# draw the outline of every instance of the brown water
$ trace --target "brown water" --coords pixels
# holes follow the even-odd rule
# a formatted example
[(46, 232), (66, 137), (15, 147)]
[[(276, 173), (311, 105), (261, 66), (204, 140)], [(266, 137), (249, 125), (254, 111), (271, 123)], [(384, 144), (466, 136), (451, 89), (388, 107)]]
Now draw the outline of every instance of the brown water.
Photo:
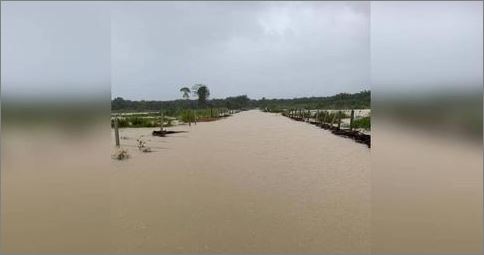
[(482, 166), (482, 140), (470, 143), (458, 136), (438, 136), (435, 131), (424, 131), (386, 123), (378, 119), (373, 129), (372, 144), (372, 223), (371, 227), (372, 239), (372, 252), (380, 254), (482, 254), (482, 198)]
[[(21, 171), (2, 171), (2, 239), (4, 252), (64, 252), (243, 253), (321, 253), (325, 252), (368, 253), (370, 248), (370, 151), (367, 147), (305, 123), (296, 122), (276, 114), (247, 111), (219, 121), (170, 128), (189, 131), (163, 138), (150, 136), (152, 129), (121, 129), (120, 134), (128, 139), (121, 139), (122, 146), (130, 151), (131, 158), (124, 161), (113, 161), (105, 168), (89, 168), (89, 162), (75, 167), (78, 171), (62, 169), (35, 172), (32, 168)], [(143, 134), (153, 152), (144, 154), (135, 147), (136, 139)]]

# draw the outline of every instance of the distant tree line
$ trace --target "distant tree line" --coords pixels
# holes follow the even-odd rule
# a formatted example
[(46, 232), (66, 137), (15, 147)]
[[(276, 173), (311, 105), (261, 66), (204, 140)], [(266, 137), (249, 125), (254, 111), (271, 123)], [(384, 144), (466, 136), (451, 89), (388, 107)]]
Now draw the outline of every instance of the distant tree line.
[(368, 109), (371, 105), (371, 93), (368, 89), (354, 94), (346, 93), (341, 93), (333, 96), (323, 97), (307, 97), (288, 99), (267, 99), (263, 98), (256, 101), (257, 107), (264, 109), (266, 108), (272, 111), (280, 111), (284, 109), (292, 109), (296, 108), (303, 109)]
[[(246, 95), (235, 96), (222, 99), (207, 99), (209, 92), (202, 89), (200, 93), (207, 93), (207, 97), (202, 94), (203, 100), (189, 100), (185, 93), (184, 99), (165, 101), (147, 101), (143, 100), (139, 101), (126, 100), (120, 97), (118, 97), (112, 100), (111, 108), (113, 112), (131, 112), (160, 111), (160, 108), (167, 113), (176, 113), (184, 109), (194, 108), (209, 108), (248, 109), (254, 108), (269, 109), (272, 111), (277, 111), (290, 108), (321, 109), (359, 109), (370, 108), (371, 96), (371, 92), (367, 90), (352, 94), (348, 93), (341, 93), (333, 96), (323, 97), (308, 97), (288, 99), (251, 99)], [(180, 92), (186, 93), (184, 87)]]

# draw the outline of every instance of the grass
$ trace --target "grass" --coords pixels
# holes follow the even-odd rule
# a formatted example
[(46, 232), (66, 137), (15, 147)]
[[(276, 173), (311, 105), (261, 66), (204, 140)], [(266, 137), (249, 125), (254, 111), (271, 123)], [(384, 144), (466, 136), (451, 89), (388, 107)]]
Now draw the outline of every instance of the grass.
[(328, 123), (330, 123), (333, 119), (334, 117), (334, 123), (336, 123), (339, 117), (340, 118), (342, 119), (349, 118), (349, 115), (343, 112), (337, 111), (339, 112), (333, 112), (321, 111), (317, 117), (316, 115), (316, 119), (319, 121), (322, 121)]
[[(165, 113), (164, 122), (165, 127), (173, 126), (172, 121), (177, 120), (185, 123), (199, 121), (210, 121), (218, 119), (222, 116), (226, 115), (228, 112), (227, 108), (211, 108), (206, 109), (187, 109)], [(123, 114), (119, 115), (118, 120), (118, 126), (121, 128), (125, 128), (130, 127), (134, 128), (145, 127), (160, 127), (160, 121), (161, 117), (159, 112), (152, 112), (150, 113), (143, 113)], [(114, 120), (111, 121), (111, 126), (114, 127)]]
[(370, 116), (366, 116), (368, 117), (362, 117), (364, 118), (357, 119), (353, 121), (353, 127), (358, 129), (359, 128), (367, 130), (370, 130), (371, 128), (371, 120)]

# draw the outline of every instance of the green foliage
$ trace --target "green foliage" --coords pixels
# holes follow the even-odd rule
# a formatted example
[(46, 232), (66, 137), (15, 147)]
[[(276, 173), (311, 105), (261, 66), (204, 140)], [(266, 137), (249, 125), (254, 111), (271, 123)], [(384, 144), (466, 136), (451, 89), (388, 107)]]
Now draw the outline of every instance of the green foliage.
[[(202, 109), (191, 109), (180, 111), (174, 111), (177, 113), (168, 115), (164, 113), (164, 127), (172, 126), (172, 122), (176, 119), (180, 120), (186, 123), (191, 122), (195, 122), (195, 120), (213, 120), (228, 114), (228, 108), (206, 108)], [(160, 127), (160, 120), (161, 118), (160, 113), (140, 113), (138, 114), (126, 115), (118, 117), (118, 125), (120, 128), (133, 127)], [(112, 127), (114, 127), (114, 120), (112, 120)]]
[(183, 87), (180, 89), (180, 93), (181, 92), (184, 94), (181, 96), (185, 99), (189, 99), (191, 90), (187, 87)]
[(263, 109), (267, 108), (270, 112), (273, 109), (277, 110), (282, 108), (287, 109), (363, 109), (370, 108), (371, 96), (371, 91), (363, 91), (355, 94), (341, 93), (333, 96), (325, 97), (309, 97), (289, 99), (262, 99), (257, 101), (257, 106)]
[(338, 119), (342, 119), (349, 118), (350, 116), (344, 112), (340, 111), (333, 112), (325, 111), (320, 111), (319, 114), (315, 114), (313, 115), (316, 119), (316, 120), (321, 122), (330, 123), (334, 118), (334, 123), (336, 123)]
[[(131, 116), (127, 117), (122, 117), (118, 118), (118, 125), (120, 128), (127, 127), (155, 127), (156, 125), (155, 120), (151, 118), (140, 117), (136, 116)], [(112, 126), (114, 126), (114, 120), (112, 120)]]
[(203, 84), (195, 84), (192, 89), (194, 94), (198, 97), (198, 99), (199, 105), (203, 106), (206, 105), (206, 102), (209, 96), (210, 96), (210, 92), (207, 86)]
[(366, 130), (370, 130), (371, 128), (371, 120), (370, 116), (366, 116), (368, 117), (362, 117), (364, 118), (357, 119), (353, 121), (353, 128), (361, 128)]
[(358, 93), (352, 94), (342, 93), (334, 96), (326, 97), (295, 98), (293, 99), (269, 99), (263, 98), (259, 100), (250, 99), (245, 95), (233, 97), (228, 97), (224, 99), (207, 99), (202, 103), (198, 100), (181, 100), (183, 99), (168, 101), (135, 101), (127, 100), (118, 97), (112, 100), (112, 112), (128, 112), (159, 111), (161, 108), (167, 114), (171, 116), (177, 116), (184, 110), (210, 106), (214, 108), (243, 109), (259, 108), (263, 110), (267, 108), (268, 111), (275, 112), (280, 112), (286, 109), (353, 109), (361, 109), (370, 108), (371, 95), (370, 91), (363, 91)]
[(194, 111), (188, 110), (184, 111), (183, 111), (180, 116), (180, 120), (186, 123), (190, 122), (194, 122), (195, 120), (195, 115)]
[[(151, 117), (129, 116), (125, 117), (119, 117), (118, 120), (118, 125), (120, 128), (133, 127), (159, 127), (160, 125), (160, 121), (161, 117), (155, 117), (157, 118)], [(171, 126), (172, 119), (169, 119), (165, 118), (165, 122), (169, 122), (164, 126)], [(111, 121), (111, 126), (114, 127), (114, 120)]]

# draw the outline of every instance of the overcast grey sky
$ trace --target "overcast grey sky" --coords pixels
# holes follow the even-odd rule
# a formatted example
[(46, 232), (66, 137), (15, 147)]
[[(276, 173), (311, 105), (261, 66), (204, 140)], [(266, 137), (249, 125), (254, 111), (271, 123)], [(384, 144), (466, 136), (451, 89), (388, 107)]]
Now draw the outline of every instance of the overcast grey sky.
[(33, 98), (46, 97), (52, 98), (67, 97), (88, 97), (93, 95), (108, 94), (110, 87), (110, 22), (109, 9), (103, 3), (85, 2), (2, 2), (1, 17), (1, 67), (2, 97), (9, 96)]
[(372, 2), (344, 2), (2, 2), (2, 94), (53, 95), (85, 95), (111, 90), (111, 97), (121, 96), (128, 99), (163, 100), (180, 98), (179, 88), (197, 83), (207, 83), (214, 98), (245, 94), (253, 98), (286, 98), (306, 96), (325, 96), (343, 92), (357, 92), (364, 89), (393, 87), (403, 91), (425, 87), (439, 88), (428, 84), (459, 86), (467, 84), (482, 85), (482, 2)]
[(478, 89), (482, 91), (483, 71), (483, 11), (482, 1), (440, 1), (382, 2), (376, 1), (371, 3), (371, 36), (372, 92), (383, 92), (409, 93), (432, 92), (449, 89), (456, 90)]
[(167, 99), (180, 98), (179, 88), (197, 83), (207, 84), (211, 90), (212, 96), (218, 98), (245, 94), (253, 98), (295, 97), (332, 95), (341, 92), (355, 92), (369, 88), (369, 2), (146, 2), (127, 2), (114, 5), (111, 18), (112, 45), (112, 95), (135, 99)]

